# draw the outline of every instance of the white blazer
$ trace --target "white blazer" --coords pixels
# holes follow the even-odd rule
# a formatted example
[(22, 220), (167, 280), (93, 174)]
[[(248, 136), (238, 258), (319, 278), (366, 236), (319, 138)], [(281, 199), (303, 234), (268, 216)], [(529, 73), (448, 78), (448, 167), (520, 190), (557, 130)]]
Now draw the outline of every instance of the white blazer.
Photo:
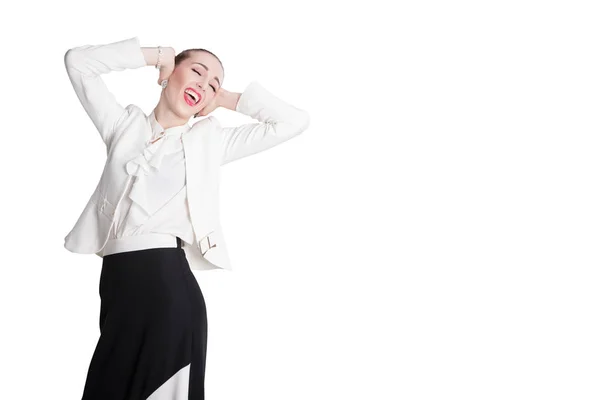
[[(232, 161), (266, 150), (302, 133), (309, 127), (309, 113), (291, 105), (276, 97), (254, 80), (245, 88), (235, 110), (260, 121), (235, 127), (222, 127), (214, 116), (209, 116), (196, 122), (182, 136), (185, 159), (187, 192), (190, 216), (197, 242), (193, 247), (184, 244), (183, 248), (191, 268), (195, 270), (221, 269), (232, 270), (219, 216), (219, 195), (220, 167)], [(65, 238), (65, 249), (75, 253), (94, 253), (101, 257), (115, 219), (114, 214), (132, 178), (126, 171), (125, 164), (140, 154), (148, 144), (152, 134), (148, 116), (136, 105), (121, 106), (102, 80), (101, 74), (147, 66), (137, 36), (122, 41), (101, 45), (85, 45), (70, 49), (65, 53), (64, 60), (67, 73), (79, 100), (99, 132), (107, 148), (107, 157), (104, 169), (96, 188), (74, 226)]]

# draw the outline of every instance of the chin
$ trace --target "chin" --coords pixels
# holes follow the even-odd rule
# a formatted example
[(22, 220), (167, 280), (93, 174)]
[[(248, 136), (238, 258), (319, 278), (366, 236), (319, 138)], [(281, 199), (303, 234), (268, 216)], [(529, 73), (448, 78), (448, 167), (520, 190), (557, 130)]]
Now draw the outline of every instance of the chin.
[(178, 104), (175, 110), (177, 110), (177, 114), (182, 118), (187, 118), (188, 120), (191, 116), (192, 118), (196, 112), (186, 104), (182, 105)]

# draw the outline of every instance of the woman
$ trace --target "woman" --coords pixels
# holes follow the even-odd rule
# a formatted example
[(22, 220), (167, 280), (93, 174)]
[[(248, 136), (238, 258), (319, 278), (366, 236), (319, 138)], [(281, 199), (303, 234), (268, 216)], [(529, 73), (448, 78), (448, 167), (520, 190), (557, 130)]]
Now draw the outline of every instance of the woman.
[[(240, 94), (223, 89), (224, 69), (217, 56), (205, 49), (189, 49), (177, 55), (172, 47), (141, 47), (137, 36), (109, 44), (80, 46), (68, 50), (65, 55), (66, 70), (78, 98), (97, 129), (107, 149), (107, 160), (98, 185), (73, 228), (65, 238), (65, 248), (76, 253), (94, 253), (103, 258), (99, 289), (101, 299), (100, 320), (100, 336), (90, 364), (82, 400), (131, 399), (203, 399), (207, 341), (207, 319), (204, 298), (192, 270), (231, 269), (230, 263), (219, 219), (218, 196), (220, 166), (227, 163), (270, 148), (302, 133), (309, 125), (308, 113), (281, 100), (254, 81)], [(152, 65), (159, 69), (160, 100), (148, 116), (135, 104), (122, 106), (104, 84), (101, 74)], [(259, 121), (236, 127), (222, 127), (216, 118), (209, 116), (189, 126), (187, 121), (193, 116), (206, 116), (220, 106), (243, 113)]]

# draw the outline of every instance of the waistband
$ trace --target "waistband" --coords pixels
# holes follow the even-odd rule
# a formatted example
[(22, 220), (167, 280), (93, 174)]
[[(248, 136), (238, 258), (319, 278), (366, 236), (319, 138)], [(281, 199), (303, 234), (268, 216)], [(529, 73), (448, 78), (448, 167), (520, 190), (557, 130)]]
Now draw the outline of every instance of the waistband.
[(181, 248), (181, 239), (178, 237), (170, 234), (158, 233), (149, 233), (147, 234), (130, 236), (114, 239), (109, 239), (106, 244), (103, 250), (103, 256), (123, 252), (154, 248)]

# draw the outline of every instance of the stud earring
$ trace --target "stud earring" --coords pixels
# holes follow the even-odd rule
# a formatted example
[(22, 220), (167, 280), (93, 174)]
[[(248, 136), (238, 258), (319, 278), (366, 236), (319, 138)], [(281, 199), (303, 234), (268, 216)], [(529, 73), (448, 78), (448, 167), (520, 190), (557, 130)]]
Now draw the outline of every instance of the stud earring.
[(167, 79), (164, 79), (161, 83), (161, 85), (163, 89), (166, 88), (168, 82)]

